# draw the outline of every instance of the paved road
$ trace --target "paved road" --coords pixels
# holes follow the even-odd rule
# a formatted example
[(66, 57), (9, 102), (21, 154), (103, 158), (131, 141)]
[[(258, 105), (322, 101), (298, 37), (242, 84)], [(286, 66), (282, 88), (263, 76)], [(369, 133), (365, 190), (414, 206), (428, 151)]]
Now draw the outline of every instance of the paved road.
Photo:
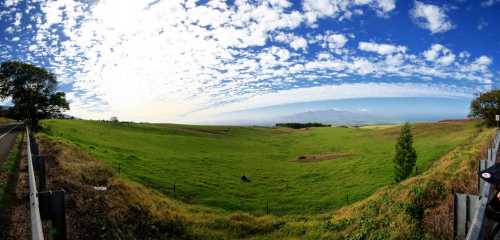
[[(21, 161), (14, 172), (3, 176), (8, 183), (4, 200), (5, 208), (0, 210), (0, 239), (30, 239), (29, 231), (30, 227), (29, 213), (27, 210), (26, 194), (28, 187), (26, 180), (27, 178), (25, 165), (20, 166), (27, 161), (22, 161), (23, 157)], [(16, 134), (24, 129), (22, 124), (14, 123), (12, 124), (0, 124), (0, 166), (2, 166), (7, 158), (10, 151), (14, 146), (16, 138)]]
[(0, 125), (0, 163), (3, 163), (6, 159), (7, 158), (10, 151), (15, 142), (16, 137), (16, 133), (20, 130), (21, 130), (23, 125), (18, 123), (13, 123), (15, 124), (4, 124)]

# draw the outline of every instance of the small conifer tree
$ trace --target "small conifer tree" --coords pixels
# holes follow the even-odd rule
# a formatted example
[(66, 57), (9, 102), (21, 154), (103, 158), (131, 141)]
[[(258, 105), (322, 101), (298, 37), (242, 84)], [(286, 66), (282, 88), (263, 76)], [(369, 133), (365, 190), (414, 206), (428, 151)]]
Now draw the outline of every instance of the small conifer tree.
[(410, 123), (406, 123), (401, 127), (401, 132), (395, 147), (396, 153), (394, 158), (395, 170), (395, 181), (399, 182), (407, 178), (411, 173), (416, 164), (417, 155), (415, 150), (413, 146), (413, 137), (411, 132)]

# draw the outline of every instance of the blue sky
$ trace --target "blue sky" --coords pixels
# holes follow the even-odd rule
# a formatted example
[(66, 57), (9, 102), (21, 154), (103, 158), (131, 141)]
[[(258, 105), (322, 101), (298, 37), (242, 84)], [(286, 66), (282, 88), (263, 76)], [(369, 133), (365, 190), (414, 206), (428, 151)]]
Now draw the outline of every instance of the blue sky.
[(399, 108), (394, 103), (408, 96), (407, 106), (422, 114), (434, 114), (435, 105), (454, 109), (450, 116), (465, 115), (472, 94), (498, 87), (500, 71), (500, 33), (498, 26), (500, 19), (500, 0), (409, 1), (387, 0), (308, 0), (298, 1), (276, 0), (246, 1), (108, 0), (104, 1), (36, 0), (3, 0), (0, 9), (0, 60), (22, 60), (46, 67), (56, 73), (71, 102), (70, 114), (83, 118), (106, 119), (114, 115), (123, 120), (165, 122), (199, 122), (203, 119), (222, 119), (230, 112), (254, 112), (260, 109), (275, 109), (277, 115), (285, 104), (296, 112), (317, 109), (338, 108), (338, 104), (347, 99), (363, 99), (362, 103), (375, 109), (374, 105), (397, 112)]

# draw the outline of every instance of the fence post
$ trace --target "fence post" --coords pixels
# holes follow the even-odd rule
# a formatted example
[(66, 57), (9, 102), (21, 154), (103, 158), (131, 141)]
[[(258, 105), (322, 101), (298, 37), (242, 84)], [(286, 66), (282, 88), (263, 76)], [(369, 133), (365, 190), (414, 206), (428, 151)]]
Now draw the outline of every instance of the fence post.
[(266, 214), (269, 215), (269, 202), (267, 199), (266, 204)]

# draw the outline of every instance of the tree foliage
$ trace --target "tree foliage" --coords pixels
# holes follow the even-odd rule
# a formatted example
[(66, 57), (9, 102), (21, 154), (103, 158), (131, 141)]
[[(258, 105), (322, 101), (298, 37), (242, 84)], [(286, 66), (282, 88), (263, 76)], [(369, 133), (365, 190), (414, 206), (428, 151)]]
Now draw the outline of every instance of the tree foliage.
[(416, 164), (417, 155), (415, 150), (413, 146), (413, 137), (411, 131), (410, 124), (406, 123), (401, 127), (401, 132), (395, 147), (396, 153), (394, 158), (395, 170), (395, 181), (399, 182), (407, 178), (411, 173)]
[(495, 115), (500, 113), (500, 90), (493, 90), (487, 93), (483, 93), (478, 96), (471, 102), (470, 111), (470, 115), (471, 117), (483, 119), (488, 126), (495, 126), (496, 122)]
[(10, 99), (14, 105), (11, 109), (11, 116), (19, 120), (23, 120), (33, 127), (37, 127), (40, 119), (48, 118), (60, 113), (64, 110), (69, 110), (69, 105), (66, 100), (64, 92), (57, 92), (57, 81), (55, 75), (45, 69), (34, 65), (16, 61), (7, 61), (0, 64), (0, 97), (3, 99)]

